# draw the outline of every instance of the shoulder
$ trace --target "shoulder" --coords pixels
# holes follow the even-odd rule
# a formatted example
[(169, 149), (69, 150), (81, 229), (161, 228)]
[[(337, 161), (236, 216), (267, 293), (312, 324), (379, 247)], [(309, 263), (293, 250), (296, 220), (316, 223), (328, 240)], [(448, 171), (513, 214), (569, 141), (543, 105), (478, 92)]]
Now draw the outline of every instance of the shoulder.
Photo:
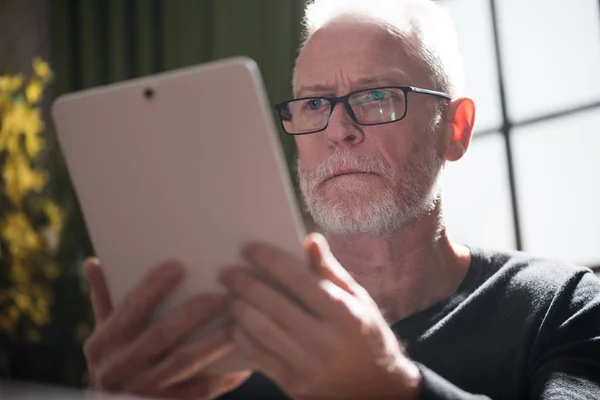
[(522, 286), (531, 288), (535, 290), (557, 290), (570, 282), (584, 280), (589, 281), (592, 286), (600, 285), (600, 281), (589, 268), (572, 264), (561, 260), (539, 257), (524, 252), (512, 251), (494, 251), (478, 249), (472, 249), (472, 267), (481, 270), (483, 281), (491, 279), (504, 281), (508, 284), (517, 288)]
[(600, 280), (589, 268), (575, 265), (559, 260), (535, 256), (522, 252), (501, 252), (476, 249), (472, 249), (473, 260), (472, 268), (480, 269), (482, 278), (480, 282), (482, 287), (491, 287), (496, 286), (505, 292), (507, 296), (512, 298), (526, 295), (530, 301), (539, 305), (557, 303), (568, 308), (581, 307), (586, 303), (600, 301)]

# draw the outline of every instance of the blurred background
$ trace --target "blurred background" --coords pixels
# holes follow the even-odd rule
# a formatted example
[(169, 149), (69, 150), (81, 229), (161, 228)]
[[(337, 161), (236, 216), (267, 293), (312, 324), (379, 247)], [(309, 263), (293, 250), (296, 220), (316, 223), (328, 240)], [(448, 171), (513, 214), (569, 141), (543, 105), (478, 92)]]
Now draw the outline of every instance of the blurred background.
[[(91, 310), (80, 271), (81, 260), (94, 253), (48, 116), (50, 102), (60, 94), (235, 55), (247, 55), (259, 63), (272, 104), (291, 97), (292, 68), (300, 38), (300, 23), (304, 0), (0, 0), (0, 271), (0, 376), (79, 387), (86, 367), (80, 347), (92, 328)], [(439, 0), (439, 4), (448, 11), (455, 21), (465, 62), (466, 94), (474, 98), (479, 108), (472, 147), (463, 160), (448, 167), (444, 180), (445, 206), (450, 233), (455, 240), (479, 247), (521, 250), (596, 268), (600, 266), (600, 187), (598, 183), (600, 135), (600, 2), (596, 0)], [(281, 134), (282, 145), (291, 164), (294, 152), (293, 141)]]

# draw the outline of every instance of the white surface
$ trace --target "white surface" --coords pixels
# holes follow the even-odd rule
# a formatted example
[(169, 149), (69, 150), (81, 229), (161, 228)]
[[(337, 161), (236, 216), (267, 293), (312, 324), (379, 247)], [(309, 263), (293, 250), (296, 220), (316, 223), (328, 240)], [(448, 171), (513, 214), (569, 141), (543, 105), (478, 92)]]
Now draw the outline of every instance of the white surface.
[(600, 13), (598, 0), (578, 0), (574, 1), (556, 0), (496, 0), (500, 25), (499, 26), (508, 105), (511, 118), (516, 121), (591, 102), (600, 100)]
[(465, 76), (465, 95), (474, 98), (477, 107), (475, 133), (482, 130), (493, 129), (500, 129), (501, 123), (501, 112), (496, 60), (493, 39), (492, 21), (489, 1), (479, 0), (454, 0), (438, 2), (440, 6), (448, 12), (454, 21), (459, 41), (459, 48), (464, 60)]
[(515, 248), (512, 208), (510, 202), (510, 192), (503, 136), (497, 133), (485, 136), (473, 140), (470, 148), (462, 159), (454, 163), (448, 164), (443, 178), (444, 200), (444, 210), (449, 232), (453, 240), (473, 246), (502, 250)]
[[(187, 276), (174, 294), (167, 299), (157, 316), (181, 303), (192, 294), (208, 291), (222, 291), (215, 274), (221, 268), (239, 263), (241, 246), (246, 240), (260, 240), (270, 242), (300, 257), (304, 256), (301, 241), (300, 219), (276, 133), (256, 64), (248, 59), (238, 59), (161, 74), (65, 97), (54, 104), (53, 111), (59, 137), (95, 249), (102, 263), (113, 301), (117, 304), (147, 270), (165, 260), (174, 257), (185, 262)], [(141, 95), (147, 86), (155, 88), (156, 94), (150, 102)]]
[(150, 399), (147, 397), (141, 397), (122, 394), (108, 394), (99, 392), (85, 391), (75, 389), (21, 382), (4, 381), (0, 380), (0, 399), (3, 400), (97, 400), (137, 400)]
[(600, 109), (577, 114), (570, 117), (546, 122), (515, 130), (513, 137), (517, 184), (521, 214), (524, 250), (544, 256), (550, 256), (585, 265), (600, 265), (600, 208), (598, 204), (600, 197), (600, 159), (597, 154), (600, 147)]

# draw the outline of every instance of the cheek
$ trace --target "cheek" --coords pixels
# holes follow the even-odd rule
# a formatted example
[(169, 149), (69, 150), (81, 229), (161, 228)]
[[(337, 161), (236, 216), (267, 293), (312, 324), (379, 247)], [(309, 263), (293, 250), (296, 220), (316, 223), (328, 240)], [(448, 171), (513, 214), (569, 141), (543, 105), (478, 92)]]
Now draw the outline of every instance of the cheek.
[(298, 151), (298, 156), (304, 168), (310, 170), (314, 169), (315, 166), (326, 157), (325, 152), (326, 148), (323, 141), (317, 133), (312, 135), (298, 136), (295, 139)]
[(398, 126), (394, 126), (395, 124), (384, 125), (379, 127), (379, 132), (365, 132), (370, 138), (375, 148), (377, 148), (377, 152), (381, 154), (390, 166), (394, 168), (413, 153), (417, 147), (416, 139), (414, 133), (414, 127), (404, 123), (404, 121), (400, 121)]

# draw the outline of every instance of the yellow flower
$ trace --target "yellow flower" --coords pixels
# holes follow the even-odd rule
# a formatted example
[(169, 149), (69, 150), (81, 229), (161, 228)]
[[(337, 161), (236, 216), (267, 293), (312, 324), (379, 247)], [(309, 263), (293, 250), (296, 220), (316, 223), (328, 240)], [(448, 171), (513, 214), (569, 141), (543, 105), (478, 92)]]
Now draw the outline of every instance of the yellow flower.
[(0, 152), (7, 150), (9, 154), (13, 154), (19, 151), (19, 137), (18, 132), (15, 131), (12, 126), (9, 125), (11, 121), (7, 122), (5, 118), (0, 127)]
[[(0, 278), (8, 280), (8, 288), (0, 290), (0, 334), (13, 336), (21, 332), (25, 335), (24, 339), (33, 342), (41, 340), (40, 330), (27, 327), (32, 324), (38, 327), (47, 324), (51, 317), (50, 311), (53, 301), (51, 281), (61, 273), (58, 264), (51, 261), (53, 251), (44, 233), (33, 225), (30, 215), (25, 210), (23, 202), (29, 193), (42, 191), (47, 181), (46, 171), (31, 168), (45, 144), (41, 135), (45, 128), (38, 105), (42, 98), (45, 86), (52, 78), (52, 72), (48, 64), (40, 58), (36, 58), (32, 63), (34, 75), (26, 78), (22, 75), (0, 75), (0, 153), (4, 156), (1, 160), (0, 196), (6, 201), (11, 202), (12, 206), (0, 213), (0, 238), (9, 256), (10, 264), (3, 263), (1, 267), (6, 267), (6, 271), (1, 271)], [(63, 224), (61, 210), (48, 199), (32, 197), (38, 210), (42, 211), (48, 217), (48, 224), (43, 227), (56, 241)], [(22, 322), (27, 322), (25, 331), (21, 331)]]
[[(7, 215), (0, 230), (0, 234), (7, 243), (9, 251), (14, 258), (24, 260), (24, 256), (33, 252), (38, 251), (41, 247), (40, 239), (27, 217), (23, 212), (17, 212)], [(16, 265), (11, 269), (16, 270)]]
[(38, 103), (42, 97), (43, 89), (42, 83), (36, 79), (32, 79), (27, 85), (25, 91), (26, 98), (30, 105), (34, 105)]
[(13, 264), (10, 273), (11, 280), (13, 281), (13, 284), (27, 284), (30, 282), (31, 278), (30, 272), (27, 268), (23, 261), (23, 254), (21, 254), (21, 257), (15, 257), (13, 254)]
[(39, 57), (33, 60), (33, 67), (35, 76), (40, 79), (44, 82), (50, 81), (52, 77), (52, 72), (48, 64)]
[(3, 175), (6, 195), (15, 205), (19, 204), (30, 191), (38, 192), (43, 188), (46, 182), (46, 176), (44, 172), (39, 171), (35, 171), (30, 167), (28, 161), (23, 156), (8, 158), (4, 167)]
[(18, 132), (22, 132), (25, 120), (30, 117), (29, 113), (30, 109), (25, 105), (21, 103), (17, 103), (3, 114), (3, 130)]
[(7, 314), (9, 318), (13, 319), (13, 320), (17, 318), (20, 314), (21, 313), (18, 307), (14, 304), (9, 308), (9, 309)]
[(18, 135), (14, 134), (8, 130), (0, 128), (0, 152), (1, 152), (7, 149), (8, 153), (12, 154), (18, 150), (19, 143), (18, 139)]
[(40, 152), (44, 147), (45, 142), (43, 138), (37, 133), (33, 131), (26, 131), (24, 135), (25, 141), (24, 141), (26, 153), (32, 158), (37, 157)]
[(17, 291), (14, 296), (13, 298), (14, 302), (18, 308), (22, 311), (26, 310), (32, 307), (31, 300), (26, 294), (21, 291)]
[(7, 96), (0, 90), (0, 113), (2, 113), (6, 112), (6, 110), (11, 108), (12, 104), (12, 100)]
[(45, 213), (48, 218), (51, 228), (57, 232), (59, 232), (62, 230), (63, 218), (63, 214), (61, 210), (55, 203), (51, 201), (44, 202), (43, 208)]
[(20, 89), (23, 83), (24, 79), (22, 74), (18, 74), (13, 76), (11, 75), (0, 75), (0, 91), (10, 96), (15, 92)]
[(23, 104), (17, 104), (5, 112), (3, 116), (0, 140), (0, 150), (8, 149), (12, 154), (18, 151), (19, 135), (24, 133), (25, 137), (25, 148), (29, 156), (33, 158), (37, 156), (43, 147), (43, 140), (39, 135), (44, 128), (44, 124), (41, 118), (39, 107), (31, 109)]

